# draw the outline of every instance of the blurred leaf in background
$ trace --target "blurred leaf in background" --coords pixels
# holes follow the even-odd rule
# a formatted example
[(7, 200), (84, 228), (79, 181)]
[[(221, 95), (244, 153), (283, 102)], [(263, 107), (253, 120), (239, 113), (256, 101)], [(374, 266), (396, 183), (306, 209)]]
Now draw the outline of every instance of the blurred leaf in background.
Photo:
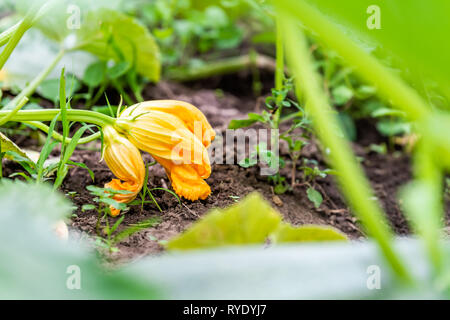
[(94, 54), (104, 60), (112, 59), (117, 62), (125, 61), (135, 66), (137, 72), (145, 76), (152, 81), (158, 81), (160, 76), (160, 64), (159, 49), (149, 31), (135, 19), (117, 11), (108, 9), (99, 9), (99, 10), (88, 13), (85, 21), (77, 34), (78, 47)]
[[(8, 75), (4, 85), (10, 89), (22, 88), (30, 81), (54, 59), (63, 47), (66, 52), (64, 56), (47, 79), (54, 79), (59, 77), (59, 70), (64, 66), (67, 71), (75, 75), (78, 79), (82, 79), (87, 67), (99, 58), (107, 61), (112, 60), (117, 63), (128, 62), (137, 72), (152, 81), (158, 81), (160, 74), (160, 64), (159, 49), (150, 32), (138, 20), (119, 11), (121, 1), (115, 0), (110, 1), (102, 0), (96, 1), (76, 0), (74, 1), (56, 1), (53, 6), (24, 37), (5, 66)], [(19, 19), (21, 15), (25, 14), (27, 9), (35, 1), (27, 0), (19, 0), (13, 3), (18, 14), (15, 19)]]

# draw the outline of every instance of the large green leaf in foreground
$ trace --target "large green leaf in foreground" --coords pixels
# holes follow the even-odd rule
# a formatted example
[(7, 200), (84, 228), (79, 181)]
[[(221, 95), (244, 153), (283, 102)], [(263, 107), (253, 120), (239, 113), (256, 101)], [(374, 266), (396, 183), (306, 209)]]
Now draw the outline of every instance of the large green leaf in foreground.
[[(187, 252), (174, 252), (158, 257), (151, 257), (117, 271), (107, 271), (101, 268), (93, 253), (82, 240), (64, 243), (52, 234), (51, 223), (67, 216), (70, 212), (70, 203), (45, 185), (32, 185), (4, 180), (0, 185), (0, 299), (151, 299), (156, 298), (179, 299), (302, 299), (338, 298), (347, 299), (378, 298), (449, 298), (444, 279), (437, 284), (442, 288), (432, 287), (430, 270), (421, 244), (417, 241), (404, 239), (396, 242), (396, 247), (419, 282), (415, 288), (401, 286), (392, 276), (374, 244), (369, 242), (353, 243), (345, 242), (285, 245), (263, 248), (259, 246), (246, 246)], [(80, 272), (81, 289), (70, 289), (66, 286), (77, 267)], [(450, 254), (448, 246), (445, 251)]]
[[(72, 242), (64, 243), (53, 234), (52, 223), (67, 216), (71, 211), (71, 205), (62, 195), (53, 192), (49, 186), (43, 185), (31, 185), (20, 182), (14, 182), (3, 180), (0, 184), (0, 299), (134, 299), (153, 298), (157, 297), (156, 292), (150, 285), (141, 282), (139, 278), (126, 272), (118, 273), (108, 273), (100, 267), (95, 255), (79, 243)], [(77, 269), (80, 273), (80, 289), (73, 289), (76, 284), (71, 277), (75, 275)]]
[[(334, 242), (328, 243), (280, 245), (268, 248), (243, 246), (218, 249), (174, 253), (157, 258), (142, 261), (131, 268), (142, 275), (142, 281), (150, 282), (162, 288), (166, 298), (171, 299), (375, 299), (450, 298), (449, 293), (432, 287), (431, 276), (425, 253), (419, 241), (402, 239), (396, 242), (395, 247), (405, 260), (411, 272), (418, 280), (417, 287), (405, 287), (396, 281), (390, 272), (389, 266), (384, 263), (375, 244), (371, 242), (349, 243)], [(441, 281), (438, 285), (445, 288), (445, 282)], [(377, 279), (381, 282), (378, 290)]]

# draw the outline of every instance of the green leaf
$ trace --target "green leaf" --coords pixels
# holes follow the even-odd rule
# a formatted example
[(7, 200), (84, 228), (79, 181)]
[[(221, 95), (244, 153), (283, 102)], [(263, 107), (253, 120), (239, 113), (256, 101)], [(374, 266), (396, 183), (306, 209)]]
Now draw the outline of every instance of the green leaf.
[(411, 132), (411, 125), (412, 124), (401, 121), (387, 120), (382, 120), (377, 123), (376, 126), (378, 130), (382, 135), (389, 136), (407, 134)]
[(240, 166), (244, 168), (248, 168), (253, 166), (257, 164), (257, 159), (254, 157), (250, 157), (252, 158), (246, 158), (240, 161), (239, 164)]
[(344, 134), (347, 139), (351, 141), (355, 141), (357, 137), (357, 131), (356, 126), (353, 119), (348, 113), (344, 112), (341, 112), (338, 114), (341, 127)]
[(81, 209), (82, 211), (83, 212), (96, 209), (96, 207), (94, 205), (90, 204), (84, 204)]
[(112, 79), (116, 79), (122, 76), (131, 68), (131, 64), (129, 62), (123, 61), (125, 62), (120, 62), (114, 65), (112, 68), (108, 69), (107, 73), (110, 78)]
[[(24, 151), (18, 147), (18, 146), (2, 133), (0, 131), (0, 137), (1, 149), (1, 153), (10, 151), (28, 160), (28, 161), (32, 161), (28, 156), (25, 151)], [(14, 156), (7, 154), (5, 154), (5, 158), (12, 160), (14, 160)]]
[(319, 208), (323, 200), (323, 198), (320, 192), (311, 187), (310, 186), (307, 190), (307, 196), (310, 201), (314, 204), (315, 208)]
[(392, 116), (405, 117), (405, 113), (401, 111), (393, 109), (387, 108), (381, 108), (374, 110), (371, 114), (371, 116), (375, 118), (388, 116)]
[(167, 246), (170, 250), (178, 249), (183, 250), (218, 247), (229, 245), (233, 245), (257, 243), (262, 244), (271, 232), (276, 229), (281, 220), (281, 215), (276, 211), (257, 193), (252, 193), (240, 202), (226, 209), (214, 210), (209, 213), (193, 225), (181, 235), (170, 241)]
[[(375, 51), (378, 56), (390, 56), (388, 61), (408, 72), (403, 75), (420, 87), (424, 84), (430, 88), (433, 81), (445, 95), (450, 99), (450, 60), (441, 52), (450, 52), (450, 43), (447, 39), (448, 23), (448, 12), (450, 12), (450, 2), (446, 0), (437, 0), (430, 2), (425, 2), (421, 0), (397, 1), (369, 0), (360, 0), (356, 1), (350, 0), (337, 1), (331, 0), (307, 0), (333, 21), (337, 28), (344, 29), (345, 33), (354, 39), (359, 45), (367, 50)], [(372, 29), (367, 26), (375, 16), (373, 9), (374, 4), (379, 8), (380, 18), (380, 29)], [(420, 16), (420, 23), (416, 20)], [(368, 12), (371, 7), (372, 11)]]
[(149, 228), (154, 227), (160, 223), (162, 219), (158, 217), (154, 217), (140, 222), (136, 224), (131, 224), (126, 228), (118, 233), (113, 239), (113, 243), (118, 243), (138, 232)]
[(106, 204), (111, 206), (116, 209), (120, 210), (124, 210), (127, 207), (125, 203), (120, 203), (117, 201), (111, 198), (106, 198), (100, 198), (99, 201)]
[(77, 166), (86, 170), (87, 170), (93, 182), (95, 181), (95, 177), (94, 173), (86, 164), (78, 162), (75, 162), (70, 160), (66, 162), (68, 163), (66, 164)]
[(275, 185), (274, 190), (275, 194), (283, 194), (289, 189), (289, 185), (283, 182), (282, 182)]
[(353, 96), (353, 91), (346, 86), (345, 85), (341, 85), (336, 87), (332, 89), (332, 94), (334, 101), (337, 105), (342, 105), (348, 102)]
[[(60, 79), (50, 79), (48, 80), (44, 80), (41, 84), (37, 89), (37, 93), (46, 99), (52, 101), (56, 101), (59, 99), (60, 87)], [(79, 82), (75, 77), (70, 77), (66, 84), (65, 89), (67, 93), (68, 91), (68, 96), (70, 96), (77, 92), (81, 87)]]
[(51, 152), (56, 146), (59, 143), (52, 140), (52, 134), (54, 130), (57, 120), (60, 115), (61, 114), (57, 114), (53, 119), (50, 124), (48, 134), (46, 140), (42, 149), (39, 156), (36, 167), (37, 169), (37, 179), (38, 183), (41, 179), (44, 171), (44, 164), (45, 162), (48, 158)]
[(254, 119), (245, 119), (241, 120), (231, 120), (228, 126), (228, 129), (235, 129), (244, 128), (250, 126), (259, 121), (260, 120)]
[[(54, 222), (59, 221), (70, 214), (72, 205), (62, 194), (55, 192), (45, 184), (28, 184), (17, 181), (2, 180), (0, 184), (0, 257), (1, 264), (0, 273), (0, 299), (154, 299), (160, 297), (159, 293), (151, 283), (142, 279), (140, 275), (124, 270), (117, 272), (106, 272), (100, 266), (95, 254), (77, 241), (65, 243), (56, 237), (52, 230)], [(78, 271), (80, 278), (80, 290), (71, 286)]]
[(104, 80), (105, 76), (105, 71), (106, 67), (104, 61), (97, 61), (88, 66), (85, 72), (83, 77), (83, 81), (87, 86), (92, 87), (96, 87), (100, 85)]
[(135, 66), (138, 73), (142, 74), (153, 81), (158, 81), (160, 77), (160, 58), (159, 49), (156, 43), (146, 27), (142, 25), (135, 19), (117, 11), (104, 8), (94, 11), (88, 12), (85, 21), (80, 25), (82, 26), (77, 35), (77, 40), (80, 45), (80, 49), (85, 50), (94, 54), (103, 60), (125, 61)]
[(336, 229), (328, 226), (310, 225), (304, 225), (299, 227), (295, 227), (282, 222), (271, 238), (277, 243), (290, 242), (305, 242), (328, 241), (342, 241), (348, 240), (347, 236)]
[(247, 115), (250, 120), (255, 120), (263, 123), (267, 120), (263, 116), (257, 113), (248, 113), (248, 115)]
[[(1, 180), (0, 187), (0, 220), (5, 219), (7, 220), (9, 216), (16, 217), (19, 221), (24, 216), (33, 217), (43, 217), (50, 222), (55, 222), (69, 216), (72, 211), (72, 204), (61, 195), (52, 191), (49, 185), (45, 184), (29, 184), (16, 180), (6, 180)], [(5, 209), (10, 206), (10, 209)]]
[[(379, 249), (372, 241), (323, 243), (281, 244), (267, 248), (249, 246), (187, 252), (176, 252), (156, 258), (152, 257), (134, 264), (131, 270), (142, 275), (144, 280), (160, 284), (169, 299), (306, 299), (448, 299), (449, 293), (433, 286), (432, 276), (422, 244), (418, 241), (407, 239), (397, 239), (394, 244), (417, 279), (417, 286), (405, 286), (393, 276), (386, 261), (380, 256)], [(380, 276), (380, 290), (370, 290), (371, 279), (377, 278), (377, 269)], [(449, 255), (449, 246), (447, 241), (445, 255)]]

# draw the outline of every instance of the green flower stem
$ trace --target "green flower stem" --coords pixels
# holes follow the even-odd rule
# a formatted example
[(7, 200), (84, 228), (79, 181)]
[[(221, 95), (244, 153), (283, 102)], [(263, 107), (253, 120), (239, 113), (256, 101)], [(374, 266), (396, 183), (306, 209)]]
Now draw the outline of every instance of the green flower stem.
[(436, 274), (442, 273), (444, 259), (443, 252), (440, 241), (441, 237), (442, 224), (444, 208), (443, 192), (444, 188), (443, 184), (444, 179), (442, 170), (437, 165), (435, 159), (435, 153), (433, 149), (433, 143), (429, 143), (428, 139), (422, 139), (416, 147), (413, 164), (415, 179), (425, 187), (427, 191), (421, 196), (427, 199), (426, 195), (430, 195), (427, 202), (427, 211), (421, 216), (410, 216), (410, 218), (417, 226), (417, 231), (422, 237), (427, 248), (430, 259), (432, 261)]
[(0, 47), (4, 46), (9, 41), (12, 36), (20, 26), (22, 24), (23, 20), (22, 20), (17, 23), (1, 33), (0, 36)]
[(281, 25), (280, 18), (278, 15), (276, 18), (276, 60), (275, 83), (275, 89), (277, 90), (281, 90), (283, 86), (284, 70), (284, 63), (283, 34), (283, 30), (281, 29)]
[(420, 120), (429, 115), (429, 108), (426, 102), (421, 98), (419, 94), (406, 84), (397, 76), (393, 74), (376, 59), (362, 49), (346, 36), (337, 26), (322, 15), (319, 11), (308, 4), (303, 0), (279, 0), (275, 4), (285, 12), (294, 16), (301, 20), (304, 25), (310, 28), (319, 35), (320, 39), (328, 46), (340, 54), (345, 61), (353, 67), (356, 72), (368, 82), (376, 86), (379, 93), (390, 100), (392, 102), (392, 106), (403, 110), (410, 121)]
[[(275, 89), (279, 91), (283, 88), (284, 70), (284, 60), (283, 37), (283, 31), (281, 27), (281, 19), (278, 15), (276, 18), (276, 59), (275, 82)], [(277, 101), (277, 109), (274, 115), (273, 120), (273, 128), (278, 130), (279, 126), (282, 109), (281, 101)]]
[[(77, 144), (85, 144), (100, 138), (101, 137), (101, 133), (100, 131), (83, 138), (82, 138), (78, 140)], [(49, 132), (49, 127), (43, 123), (38, 121), (22, 121), (22, 122), (33, 126), (47, 133)], [(67, 137), (64, 139), (62, 135), (55, 131), (53, 131), (52, 136), (57, 141), (61, 142), (65, 141), (65, 145), (70, 143), (72, 139)]]
[(66, 50), (60, 50), (60, 51), (51, 63), (39, 74), (37, 76), (33, 81), (29, 83), (27, 87), (22, 90), (19, 94), (4, 107), (4, 110), (10, 110), (14, 109), (21, 99), (26, 96), (30, 96), (34, 93), (37, 88), (47, 77), (64, 55)]
[[(90, 111), (86, 110), (68, 109), (67, 112), (67, 118), (69, 121), (73, 121), (91, 123), (102, 127), (106, 125), (114, 125), (115, 119), (111, 117), (98, 112)], [(11, 121), (21, 122), (32, 121), (50, 121), (57, 115), (61, 112), (60, 109), (48, 109), (44, 110), (23, 110), (18, 112), (8, 120)], [(9, 115), (11, 111), (0, 110), (0, 119)], [(61, 114), (58, 119), (61, 120)]]
[(32, 26), (33, 16), (33, 14), (29, 13), (25, 17), (20, 24), (11, 34), (8, 42), (4, 49), (0, 55), (0, 69), (2, 69), (10, 56), (16, 47), (26, 31)]
[[(1, 33), (0, 36), (0, 47), (4, 46), (11, 38), (19, 28), (25, 19), (23, 19), (17, 23)], [(45, 3), (33, 18), (31, 22), (31, 26), (35, 24), (40, 18), (44, 16), (44, 15), (51, 7), (55, 1), (50, 1), (46, 3)]]
[(349, 202), (355, 213), (359, 216), (370, 235), (375, 238), (383, 254), (395, 273), (406, 282), (411, 282), (412, 278), (392, 246), (392, 233), (380, 207), (377, 202), (373, 200), (373, 194), (367, 181), (349, 145), (339, 133), (339, 125), (335, 115), (320, 84), (319, 77), (314, 68), (312, 57), (309, 51), (306, 39), (302, 31), (288, 14), (284, 14), (282, 22), (285, 33), (287, 56), (293, 72), (296, 76), (297, 86), (303, 88), (307, 102), (306, 107), (312, 117), (315, 130), (324, 147), (330, 150), (329, 156), (333, 166), (339, 173), (337, 177), (344, 195)]
[(0, 126), (4, 125), (6, 123), (18, 112), (29, 100), (27, 97), (24, 97), (19, 103), (15, 109), (8, 113), (8, 115), (0, 119)]

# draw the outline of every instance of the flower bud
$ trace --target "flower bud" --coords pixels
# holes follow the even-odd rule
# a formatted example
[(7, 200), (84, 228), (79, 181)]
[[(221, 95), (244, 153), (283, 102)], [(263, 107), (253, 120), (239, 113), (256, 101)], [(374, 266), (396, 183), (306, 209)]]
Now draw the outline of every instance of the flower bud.
[[(116, 190), (124, 190), (129, 191), (129, 193), (123, 194), (114, 194), (113, 199), (121, 203), (127, 203), (135, 199), (135, 198), (142, 188), (145, 177), (145, 167), (139, 150), (126, 138), (120, 134), (111, 126), (107, 126), (103, 128), (104, 144), (103, 157), (110, 169), (118, 179), (114, 179), (110, 182), (105, 184), (105, 188), (110, 188)], [(111, 208), (111, 215), (115, 216), (119, 214), (120, 211), (114, 208)]]

